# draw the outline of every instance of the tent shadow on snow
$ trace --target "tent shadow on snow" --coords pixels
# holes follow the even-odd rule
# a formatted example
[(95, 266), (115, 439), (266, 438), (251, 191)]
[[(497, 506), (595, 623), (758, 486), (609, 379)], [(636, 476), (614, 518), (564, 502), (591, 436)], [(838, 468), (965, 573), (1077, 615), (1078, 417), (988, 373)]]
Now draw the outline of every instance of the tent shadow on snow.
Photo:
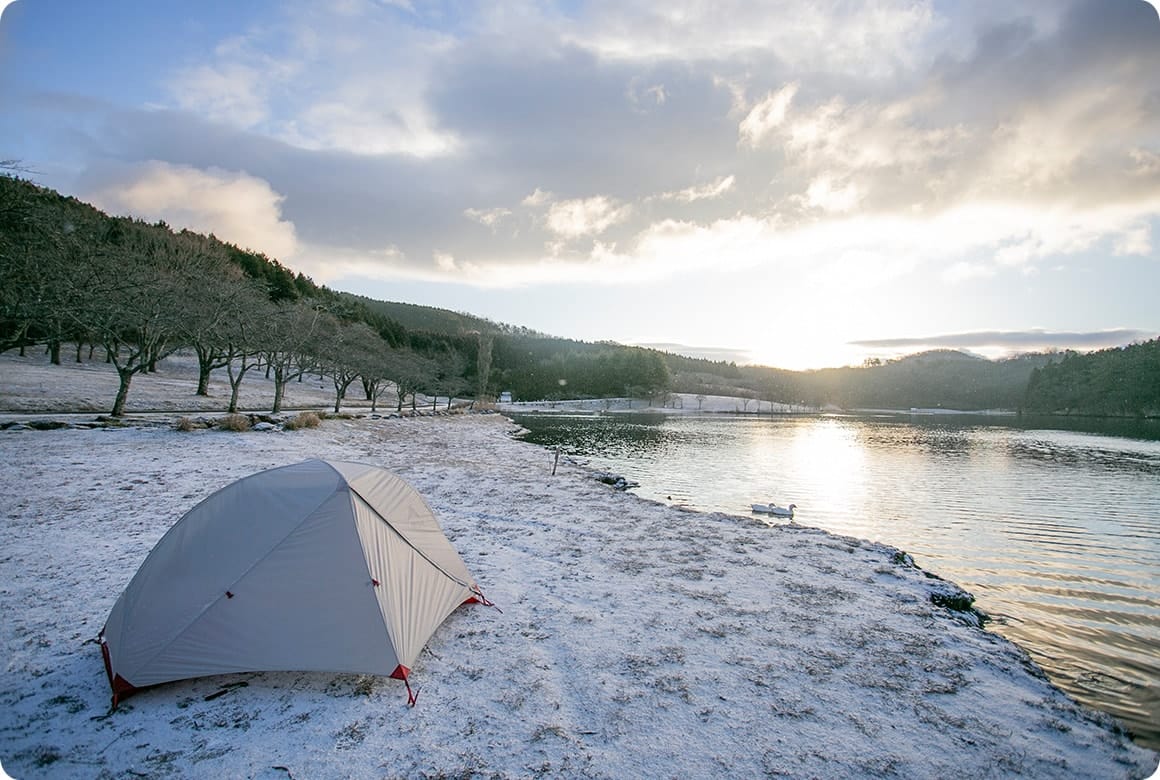
[(441, 622), (462, 603), (488, 603), (421, 495), (401, 478), (380, 467), (358, 463), (311, 460), (246, 476), (211, 495), (183, 516), (157, 543), (115, 604), (99, 637), (113, 696), (113, 706), (137, 689), (177, 680), (238, 672), (291, 671), (377, 674), (403, 680), (414, 704), (407, 675), (421, 650)]

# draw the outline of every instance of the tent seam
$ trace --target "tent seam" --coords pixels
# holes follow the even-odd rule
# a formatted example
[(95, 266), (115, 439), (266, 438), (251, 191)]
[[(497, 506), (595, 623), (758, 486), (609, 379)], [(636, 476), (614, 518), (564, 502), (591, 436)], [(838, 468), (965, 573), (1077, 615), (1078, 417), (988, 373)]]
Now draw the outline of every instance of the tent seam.
[(372, 513), (410, 548), (426, 561), (434, 568), (450, 580), (471, 592), (475, 592), (471, 584), (466, 583), (448, 572), (442, 567), (430, 558), (418, 547), (395, 527), (392, 523), (380, 513), (366, 497), (347, 481), (347, 486), (350, 492), (355, 495), (369, 508)]

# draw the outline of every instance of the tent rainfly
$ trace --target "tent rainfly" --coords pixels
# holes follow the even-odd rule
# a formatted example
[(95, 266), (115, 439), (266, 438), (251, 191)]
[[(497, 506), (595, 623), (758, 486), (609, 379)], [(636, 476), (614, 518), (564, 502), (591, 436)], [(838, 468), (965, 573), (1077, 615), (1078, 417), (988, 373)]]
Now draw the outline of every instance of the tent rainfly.
[(211, 495), (183, 516), (154, 547), (115, 604), (99, 637), (114, 704), (140, 688), (187, 678), (247, 671), (316, 671), (378, 674), (403, 680), (414, 705), (408, 674), (420, 651), (443, 620), (463, 602), (488, 603), (420, 494), (397, 476), (379, 467), (357, 463), (310, 460), (244, 477)]

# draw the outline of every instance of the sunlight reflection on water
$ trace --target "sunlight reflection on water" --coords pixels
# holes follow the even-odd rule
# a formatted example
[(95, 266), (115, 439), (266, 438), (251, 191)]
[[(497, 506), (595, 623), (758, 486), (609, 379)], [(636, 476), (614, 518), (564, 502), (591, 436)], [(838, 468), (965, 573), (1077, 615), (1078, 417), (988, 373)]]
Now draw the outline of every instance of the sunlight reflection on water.
[(995, 619), (990, 627), (1024, 646), (1057, 683), (1076, 698), (1118, 716), (1144, 745), (1160, 747), (1160, 510), (1160, 442), (1085, 432), (1023, 428), (969, 419), (886, 417), (769, 418), (722, 416), (664, 417), (653, 415), (575, 417), (523, 415), (516, 419), (532, 432), (526, 438), (590, 460), (592, 466), (617, 472), (640, 483), (640, 496), (696, 509), (748, 515), (751, 502), (796, 503), (797, 521), (841, 534), (885, 542), (910, 552), (921, 566), (955, 581), (976, 595), (978, 605)]

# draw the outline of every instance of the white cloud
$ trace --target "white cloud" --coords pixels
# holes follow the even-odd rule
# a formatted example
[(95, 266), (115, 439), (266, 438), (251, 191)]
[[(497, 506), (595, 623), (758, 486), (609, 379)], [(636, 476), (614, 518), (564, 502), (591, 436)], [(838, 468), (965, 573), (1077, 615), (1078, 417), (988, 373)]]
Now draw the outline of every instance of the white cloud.
[(568, 239), (600, 234), (613, 225), (627, 220), (631, 213), (631, 207), (605, 196), (597, 196), (585, 199), (579, 199), (556, 202), (549, 207), (547, 215), (547, 227), (559, 236)]
[(199, 232), (215, 234), (218, 238), (283, 260), (295, 254), (298, 246), (295, 226), (281, 216), (282, 197), (266, 181), (245, 173), (212, 168), (203, 170), (151, 160), (123, 171), (119, 182), (87, 194), (94, 205), (110, 213), (130, 215), (150, 221), (163, 220), (175, 229), (187, 228)]
[(735, 182), (735, 176), (730, 175), (720, 177), (712, 182), (697, 186), (691, 186), (681, 190), (664, 193), (658, 197), (663, 200), (673, 200), (688, 203), (704, 200), (711, 200), (721, 197), (733, 189)]
[(1160, 153), (1154, 152), (1144, 149), (1134, 149), (1129, 152), (1130, 157), (1137, 166), (1131, 171), (1134, 175), (1147, 177), (1160, 175)]
[(485, 210), (473, 208), (469, 208), (464, 211), (464, 215), (470, 219), (488, 227), (494, 232), (500, 223), (512, 214), (511, 210), (506, 208), (499, 207)]
[(856, 208), (862, 198), (862, 194), (857, 186), (851, 182), (841, 187), (836, 187), (831, 177), (824, 175), (812, 180), (806, 193), (800, 200), (805, 206), (831, 213), (843, 213), (848, 212)]
[(919, 44), (935, 23), (930, 3), (911, 0), (877, 0), (867, 3), (804, 3), (791, 0), (774, 0), (759, 3), (743, 0), (710, 3), (675, 0), (671, 2), (623, 2), (596, 4), (593, 12), (560, 27), (563, 40), (610, 60), (651, 61), (674, 59), (717, 62), (744, 58), (760, 51), (776, 51), (781, 61), (792, 67), (818, 72), (834, 72), (874, 78), (888, 77), (910, 66), (926, 53)]
[(350, 4), (340, 13), (328, 13), (325, 8), (285, 7), (283, 15), (272, 17), (263, 25), (219, 44), (211, 61), (176, 72), (169, 80), (169, 89), (176, 107), (212, 121), (263, 134), (300, 148), (312, 150), (338, 150), (367, 155), (405, 155), (423, 158), (448, 156), (461, 150), (459, 137), (440, 127), (426, 99), (431, 67), (456, 44), (450, 36), (419, 26), (396, 25), (393, 12), (369, 4)]
[(373, 85), (349, 85), (334, 99), (324, 99), (304, 108), (295, 119), (282, 124), (276, 134), (288, 143), (302, 148), (315, 150), (338, 149), (369, 155), (402, 154), (423, 158), (446, 156), (459, 150), (460, 142), (454, 134), (440, 131), (429, 111), (417, 100), (402, 99), (397, 105), (388, 95), (368, 94), (367, 89)]
[(920, 267), (928, 267), (950, 285), (985, 279), (1004, 273), (1034, 273), (1042, 261), (1088, 250), (1103, 239), (1135, 246), (1145, 225), (1137, 206), (1098, 211), (1072, 210), (1041, 211), (1033, 204), (1006, 202), (968, 204), (935, 215), (871, 214), (860, 212), (825, 212), (816, 220), (793, 225), (773, 214), (763, 217), (742, 214), (702, 223), (695, 220), (660, 219), (642, 227), (630, 238), (613, 243), (597, 240), (589, 250), (577, 251), (568, 241), (580, 236), (598, 236), (611, 215), (626, 207), (601, 197), (555, 204), (560, 240), (544, 243), (541, 253), (487, 258), (480, 255), (455, 256), (445, 251), (434, 252), (430, 265), (410, 261), (396, 250), (369, 255), (347, 250), (313, 247), (303, 253), (323, 260), (329, 272), (323, 279), (334, 278), (333, 267), (341, 267), (348, 273), (375, 279), (452, 280), (485, 288), (509, 288), (540, 284), (591, 283), (620, 285), (685, 276), (744, 271), (799, 299), (796, 306), (834, 312), (858, 311), (870, 291), (906, 278)]
[(626, 96), (634, 109), (643, 113), (664, 105), (668, 99), (669, 95), (663, 83), (651, 83), (639, 78), (633, 78), (627, 87)]
[(209, 120), (246, 128), (256, 127), (270, 119), (272, 94), (279, 86), (297, 78), (301, 70), (292, 60), (282, 60), (256, 50), (244, 35), (223, 40), (215, 49), (213, 62), (178, 70), (170, 79), (169, 90), (179, 108), (199, 115)]
[(783, 146), (791, 162), (811, 168), (821, 168), (847, 172), (895, 167), (926, 171), (935, 161), (952, 158), (968, 138), (968, 132), (958, 125), (928, 126), (927, 110), (932, 106), (930, 96), (920, 96), (879, 103), (867, 102), (851, 105), (838, 96), (815, 106), (792, 112), (785, 111), (780, 122), (770, 126), (764, 136), (772, 136), (769, 142)]
[(770, 92), (752, 108), (740, 123), (738, 129), (741, 140), (753, 147), (759, 146), (784, 123), (789, 106), (799, 88), (798, 83), (790, 83), (775, 92)]
[(1153, 249), (1151, 230), (1147, 223), (1142, 222), (1127, 228), (1116, 237), (1113, 243), (1113, 252), (1120, 256), (1130, 255), (1147, 256), (1151, 254)]
[(536, 188), (533, 193), (527, 196), (521, 201), (522, 205), (533, 207), (538, 207), (546, 204), (550, 202), (554, 199), (554, 195), (550, 192)]

